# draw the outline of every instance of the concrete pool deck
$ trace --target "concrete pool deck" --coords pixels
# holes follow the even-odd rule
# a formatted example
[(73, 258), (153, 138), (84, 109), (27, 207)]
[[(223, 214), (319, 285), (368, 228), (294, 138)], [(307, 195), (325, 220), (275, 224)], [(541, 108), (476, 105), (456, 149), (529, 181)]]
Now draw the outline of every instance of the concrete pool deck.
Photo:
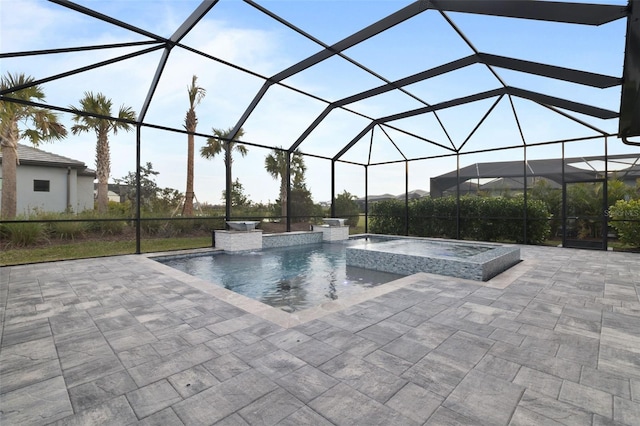
[(220, 289), (142, 256), (133, 255), (0, 268), (0, 425), (128, 425), (414, 425), (469, 424), (503, 425), (562, 424), (591, 425), (640, 425), (640, 258), (638, 254), (520, 246), (523, 262), (485, 283), (444, 276), (419, 274), (375, 288), (354, 300), (339, 300), (293, 316)]

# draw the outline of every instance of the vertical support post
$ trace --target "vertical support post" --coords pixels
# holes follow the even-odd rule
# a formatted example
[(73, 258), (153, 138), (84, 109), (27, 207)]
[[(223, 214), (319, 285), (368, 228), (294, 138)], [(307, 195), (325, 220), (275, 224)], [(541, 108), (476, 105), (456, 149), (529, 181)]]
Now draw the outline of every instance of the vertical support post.
[(224, 141), (225, 153), (225, 177), (226, 188), (225, 207), (225, 220), (227, 221), (231, 220), (231, 202), (232, 198), (231, 165), (231, 150), (230, 141)]
[(607, 136), (604, 137), (605, 165), (604, 175), (603, 190), (603, 205), (604, 203), (602, 214), (602, 225), (603, 245), (603, 249), (606, 250), (608, 249), (608, 226), (609, 218), (608, 211), (609, 207), (608, 202), (608, 143)]
[(409, 162), (405, 160), (405, 235), (408, 236), (409, 234)]
[(291, 152), (286, 150), (286, 200), (287, 198), (286, 205), (286, 232), (291, 232), (291, 222), (290, 218), (291, 214)]
[(331, 201), (330, 216), (332, 217), (336, 217), (335, 195), (335, 160), (331, 160)]
[(140, 165), (141, 163), (141, 126), (138, 122), (136, 125), (136, 247), (135, 254), (141, 254), (141, 181), (140, 177), (141, 169)]
[(364, 165), (365, 171), (365, 193), (364, 197), (365, 201), (365, 233), (368, 233), (368, 165)]
[(456, 154), (456, 214), (456, 239), (460, 239), (460, 224), (461, 226), (460, 217), (460, 155), (458, 151)]
[(562, 142), (562, 195), (562, 246), (566, 248), (566, 239), (567, 229), (566, 225), (567, 219), (567, 193), (566, 189), (565, 166), (565, 142)]
[(527, 213), (528, 207), (528, 194), (527, 171), (528, 167), (527, 158), (527, 147), (528, 146), (524, 145), (524, 153), (523, 157), (524, 163), (524, 171), (523, 175), (524, 179), (524, 185), (523, 214), (523, 243), (526, 244), (528, 243), (527, 238), (528, 217)]

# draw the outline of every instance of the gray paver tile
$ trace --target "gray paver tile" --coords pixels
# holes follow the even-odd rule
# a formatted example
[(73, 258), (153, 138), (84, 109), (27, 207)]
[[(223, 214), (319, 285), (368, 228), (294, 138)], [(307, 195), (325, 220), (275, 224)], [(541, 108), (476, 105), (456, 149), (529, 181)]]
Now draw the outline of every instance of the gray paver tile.
[(40, 425), (44, 423), (49, 423), (73, 414), (73, 411), (62, 376), (59, 375), (46, 380), (42, 380), (13, 391), (1, 395), (2, 408), (0, 412), (0, 423), (8, 425)]
[(239, 414), (235, 413), (215, 423), (214, 426), (250, 426)]
[(184, 424), (178, 417), (175, 413), (171, 408), (167, 408), (149, 416), (138, 422), (138, 426), (183, 426)]
[(471, 370), (472, 366), (463, 364), (442, 356), (438, 354), (430, 353), (402, 374), (401, 377), (410, 381), (424, 388), (442, 396), (447, 397), (462, 380), (467, 373)]
[(284, 388), (302, 402), (306, 403), (329, 389), (339, 383), (339, 381), (319, 370), (313, 367), (306, 365), (286, 375), (276, 379), (276, 383)]
[(617, 422), (615, 420), (595, 414), (593, 416), (593, 421), (592, 426), (625, 426), (623, 423)]
[(206, 342), (205, 341), (205, 345), (221, 355), (233, 352), (233, 351), (244, 347), (245, 344), (231, 335), (225, 335)]
[(36, 340), (32, 340), (4, 347), (0, 353), (0, 374), (7, 374), (26, 367), (36, 365), (46, 361), (57, 360), (58, 355), (52, 337), (46, 337)]
[(277, 388), (277, 385), (253, 369), (240, 374), (220, 384), (203, 391), (183, 401), (173, 405), (173, 409), (181, 420), (188, 425), (209, 425), (221, 420)]
[(168, 377), (169, 381), (182, 398), (187, 398), (212, 386), (216, 385), (221, 382), (215, 378), (204, 366), (199, 365)]
[(628, 425), (637, 425), (640, 420), (640, 404), (615, 396), (614, 395), (613, 408), (613, 419), (618, 422)]
[(471, 419), (460, 414), (447, 408), (440, 406), (436, 411), (429, 419), (424, 425), (427, 426), (478, 426), (478, 421), (474, 419)]
[(268, 353), (248, 361), (247, 363), (266, 376), (272, 379), (276, 379), (294, 371), (307, 364), (306, 363), (293, 355), (281, 349), (276, 351)]
[(592, 339), (586, 339), (578, 342), (571, 342), (560, 345), (557, 353), (557, 357), (576, 362), (577, 363), (593, 367), (597, 367), (598, 362), (599, 346), (598, 340)]
[(627, 399), (631, 399), (630, 380), (619, 375), (603, 370), (584, 366), (582, 369), (582, 373), (580, 379), (581, 384), (607, 392)]
[(364, 357), (364, 360), (388, 371), (393, 374), (400, 376), (404, 372), (414, 364), (412, 363), (382, 350), (377, 350)]
[(288, 349), (289, 352), (311, 365), (318, 366), (343, 352), (324, 342), (314, 339), (310, 339)]
[(598, 369), (603, 369), (631, 377), (640, 379), (640, 358), (639, 354), (627, 350), (614, 347), (601, 343), (599, 352), (598, 365)]
[(480, 422), (498, 425), (507, 425), (524, 391), (524, 387), (498, 379), (493, 378), (483, 373), (473, 370), (461, 382), (446, 399), (443, 406)]
[(12, 324), (5, 324), (3, 329), (2, 338), (2, 346), (4, 347), (52, 336), (52, 332), (48, 320), (44, 318), (33, 321), (31, 321), (10, 325)]
[(507, 381), (512, 381), (521, 368), (521, 365), (487, 354), (482, 359), (474, 368), (475, 369), (484, 373), (489, 374)]
[(400, 413), (410, 418), (420, 424), (424, 423), (435, 411), (441, 404), (444, 400), (444, 398), (423, 388), (412, 383), (408, 383), (393, 396), (386, 404)]
[(123, 370), (125, 370), (123, 366), (115, 355), (108, 355), (106, 356), (85, 358), (86, 362), (72, 367), (63, 369), (63, 375), (67, 384), (67, 386), (72, 387), (87, 383)]
[(284, 389), (278, 388), (253, 402), (239, 411), (238, 414), (250, 424), (274, 425), (285, 418), (302, 408), (304, 404)]
[(475, 364), (481, 360), (494, 343), (493, 340), (484, 338), (467, 333), (463, 331), (460, 331), (455, 333), (440, 344), (434, 351), (445, 356), (449, 356), (464, 362)]
[(168, 356), (139, 365), (128, 370), (131, 376), (138, 386), (144, 386), (182, 371), (207, 361), (218, 356), (217, 354), (203, 345), (188, 348)]
[(555, 398), (557, 399), (563, 382), (562, 379), (552, 375), (526, 367), (522, 367), (513, 381), (513, 383), (523, 386), (532, 391)]
[(571, 404), (568, 404), (532, 391), (526, 390), (517, 408), (523, 408), (542, 416), (566, 425), (571, 425), (582, 426), (590, 423), (592, 415), (589, 413)]
[(562, 426), (564, 423), (559, 422), (546, 417), (541, 414), (527, 409), (522, 407), (517, 407), (513, 415), (509, 424), (511, 426)]
[(33, 363), (8, 373), (3, 373), (0, 382), (0, 394), (3, 394), (56, 377), (61, 376), (62, 372), (60, 368), (60, 364), (58, 360), (50, 360), (37, 363)]
[(410, 362), (415, 363), (432, 350), (433, 348), (422, 344), (412, 337), (402, 336), (381, 347), (380, 350), (384, 351)]
[(265, 340), (260, 341), (250, 345), (241, 347), (241, 348), (234, 351), (233, 352), (234, 355), (246, 362), (248, 362), (254, 359), (258, 358), (275, 351), (279, 350), (279, 348), (271, 343)]
[(130, 392), (126, 396), (138, 418), (143, 418), (148, 416), (170, 406), (175, 403), (182, 400), (180, 396), (167, 380), (162, 380)]
[(98, 379), (89, 383), (69, 388), (68, 391), (75, 412), (81, 411), (127, 393), (138, 388), (126, 371), (120, 371), (113, 374)]
[(322, 371), (381, 403), (385, 402), (406, 384), (406, 380), (402, 379), (395, 375), (381, 368), (349, 354), (344, 354), (334, 358), (319, 367)]
[(215, 376), (219, 381), (225, 381), (247, 370), (251, 369), (251, 367), (243, 361), (232, 354), (226, 354), (203, 363), (203, 366)]
[(179, 351), (190, 345), (183, 339), (179, 336), (171, 336), (173, 337), (166, 338), (150, 344), (156, 352), (161, 356), (165, 356)]
[(381, 345), (384, 345), (401, 336), (401, 333), (395, 331), (387, 327), (382, 326), (379, 324), (374, 324), (362, 330), (361, 330), (356, 333), (357, 335), (365, 338)]
[(136, 424), (138, 419), (124, 396), (121, 396), (104, 403), (82, 411), (74, 415), (64, 418), (53, 424), (56, 426), (82, 426), (91, 425), (118, 426)]
[(154, 360), (159, 359), (160, 355), (156, 352), (150, 344), (139, 346), (131, 349), (117, 353), (118, 357), (122, 363), (126, 368), (130, 368)]
[(631, 378), (630, 380), (631, 388), (631, 399), (634, 401), (640, 401), (640, 379)]
[(580, 365), (574, 363), (560, 358), (548, 356), (519, 347), (515, 347), (501, 342), (496, 342), (488, 352), (492, 355), (516, 363), (526, 366), (532, 369), (540, 371), (566, 379), (578, 382), (580, 374)]
[(207, 326), (207, 328), (214, 333), (221, 336), (235, 332), (255, 325), (260, 323), (260, 319), (252, 314), (247, 314), (243, 310), (243, 315), (234, 317), (223, 321), (212, 324)]
[(312, 338), (296, 330), (283, 330), (270, 335), (264, 339), (273, 344), (279, 348), (287, 350), (304, 342), (311, 340)]
[(333, 426), (334, 424), (330, 422), (307, 406), (304, 406), (284, 419), (277, 424), (280, 426), (300, 426), (304, 425), (315, 426)]
[(366, 396), (345, 384), (343, 383), (337, 385), (313, 400), (308, 404), (312, 409), (335, 424), (340, 425), (352, 425), (361, 424), (371, 426), (378, 425), (382, 426), (395, 425), (401, 425), (405, 426), (418, 425), (414, 421)]

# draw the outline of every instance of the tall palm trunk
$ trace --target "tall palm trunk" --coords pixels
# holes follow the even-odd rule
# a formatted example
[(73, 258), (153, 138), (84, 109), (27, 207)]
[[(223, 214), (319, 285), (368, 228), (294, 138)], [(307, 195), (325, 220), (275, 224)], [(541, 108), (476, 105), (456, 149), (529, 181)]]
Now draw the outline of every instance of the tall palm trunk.
[(5, 218), (14, 218), (17, 213), (17, 166), (19, 163), (17, 152), (17, 142), (19, 138), (17, 122), (14, 120), (6, 130), (6, 134), (0, 135), (0, 145), (2, 153), (2, 167), (3, 171), (2, 182), (1, 212), (0, 217)]
[[(194, 186), (194, 135), (190, 133), (188, 135), (187, 173), (187, 179), (186, 184), (185, 199), (182, 212), (183, 216), (193, 216)], [(186, 127), (188, 132), (194, 132), (195, 132), (197, 123), (196, 115), (194, 110), (190, 109), (187, 113), (186, 120)]]
[(96, 173), (98, 181), (97, 196), (98, 213), (103, 214), (108, 211), (108, 181), (110, 173), (110, 152), (107, 129), (100, 129), (98, 132), (98, 139), (96, 149)]
[(280, 191), (281, 207), (281, 216), (283, 217), (287, 217), (287, 205), (288, 201), (287, 196), (287, 191), (286, 172), (282, 175)]

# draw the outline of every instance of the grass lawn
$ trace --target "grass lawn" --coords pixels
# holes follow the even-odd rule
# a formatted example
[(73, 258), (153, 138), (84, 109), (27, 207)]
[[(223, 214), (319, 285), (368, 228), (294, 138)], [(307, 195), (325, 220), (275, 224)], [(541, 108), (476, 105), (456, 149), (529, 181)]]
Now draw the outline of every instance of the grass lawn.
[[(112, 241), (89, 240), (85, 241), (73, 241), (66, 243), (57, 243), (52, 245), (27, 248), (3, 248), (0, 254), (0, 266), (34, 263), (53, 261), (130, 254), (135, 252), (135, 240), (118, 240)], [(141, 251), (145, 253), (207, 247), (211, 247), (211, 236), (198, 236), (196, 237), (180, 237), (145, 239), (141, 240)]]

